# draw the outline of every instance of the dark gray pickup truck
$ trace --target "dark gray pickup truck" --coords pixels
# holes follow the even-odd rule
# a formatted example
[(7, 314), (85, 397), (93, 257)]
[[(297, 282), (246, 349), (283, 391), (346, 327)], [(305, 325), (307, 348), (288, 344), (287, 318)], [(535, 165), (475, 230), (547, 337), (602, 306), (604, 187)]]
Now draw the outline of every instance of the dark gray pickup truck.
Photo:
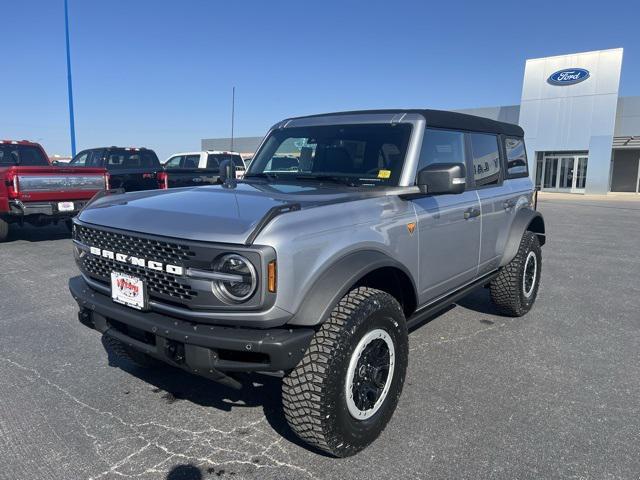
[(80, 275), (70, 280), (70, 291), (80, 307), (79, 320), (102, 334), (108, 349), (140, 365), (150, 366), (157, 360), (232, 386), (241, 387), (234, 372), (267, 372), (281, 375), (284, 412), (291, 429), (303, 440), (335, 456), (353, 455), (375, 440), (390, 420), (400, 397), (408, 364), (408, 331), (476, 288), (487, 287), (498, 310), (509, 316), (524, 316), (534, 305), (540, 283), (545, 227), (541, 214), (535, 210), (535, 191), (530, 177), (521, 127), (462, 114), (430, 110), (386, 110), (337, 113), (288, 119), (273, 126), (256, 153), (243, 181), (228, 178), (223, 184), (161, 191), (106, 195), (87, 206), (74, 221), (73, 243)]
[(166, 175), (155, 152), (151, 149), (134, 147), (120, 147), (113, 146), (109, 147), (93, 148), (81, 151), (70, 161), (69, 166), (76, 167), (101, 167), (108, 170), (110, 187), (114, 189), (121, 189), (127, 192), (167, 188)]

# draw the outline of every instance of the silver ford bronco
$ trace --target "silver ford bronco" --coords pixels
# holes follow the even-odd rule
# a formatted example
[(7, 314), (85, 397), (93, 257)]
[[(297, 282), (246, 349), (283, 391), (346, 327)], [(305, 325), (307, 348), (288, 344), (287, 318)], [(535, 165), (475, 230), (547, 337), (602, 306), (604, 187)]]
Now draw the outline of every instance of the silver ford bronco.
[(160, 361), (239, 389), (234, 372), (270, 372), (282, 375), (282, 406), (291, 429), (304, 441), (335, 456), (351, 456), (373, 442), (391, 418), (402, 391), (408, 360), (408, 330), (480, 286), (489, 288), (495, 306), (506, 315), (522, 316), (532, 308), (541, 279), (541, 247), (546, 242), (543, 218), (535, 209), (535, 193), (529, 174), (521, 127), (463, 114), (430, 110), (386, 110), (335, 113), (287, 119), (273, 126), (261, 144), (242, 182), (234, 178), (233, 168), (224, 168), (223, 184), (131, 193), (106, 192), (88, 204), (74, 221), (73, 240), (76, 259), (81, 275), (70, 279), (69, 287), (80, 308), (79, 322), (102, 333), (107, 349), (141, 366), (152, 366)]

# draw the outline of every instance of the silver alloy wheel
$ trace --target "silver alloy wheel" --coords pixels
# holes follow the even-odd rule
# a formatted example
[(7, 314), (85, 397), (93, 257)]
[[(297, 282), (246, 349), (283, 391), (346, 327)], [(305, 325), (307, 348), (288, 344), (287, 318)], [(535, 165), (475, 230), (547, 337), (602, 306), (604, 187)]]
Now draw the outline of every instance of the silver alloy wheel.
[[(349, 412), (354, 419), (361, 420), (368, 419), (378, 411), (384, 402), (389, 391), (392, 382), (395, 362), (395, 350), (393, 342), (389, 334), (384, 329), (376, 329), (367, 333), (358, 343), (350, 359), (345, 384), (345, 395)], [(360, 394), (364, 393), (364, 397)]]
[(527, 255), (524, 266), (522, 283), (523, 293), (525, 297), (529, 298), (532, 294), (535, 286), (537, 275), (537, 258), (535, 252), (531, 251)]

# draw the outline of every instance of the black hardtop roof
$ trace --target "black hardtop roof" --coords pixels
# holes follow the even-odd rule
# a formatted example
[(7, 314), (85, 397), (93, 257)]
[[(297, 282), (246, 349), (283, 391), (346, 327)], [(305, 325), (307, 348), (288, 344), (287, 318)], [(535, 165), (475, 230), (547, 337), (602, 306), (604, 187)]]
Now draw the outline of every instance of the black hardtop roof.
[(523, 137), (524, 133), (523, 129), (518, 125), (494, 120), (478, 116), (449, 111), (425, 109), (383, 109), (379, 110), (366, 110), (337, 112), (303, 116), (294, 118), (308, 118), (339, 115), (380, 114), (392, 114), (413, 113), (422, 115), (426, 120), (428, 127), (445, 128), (488, 133), (502, 134)]

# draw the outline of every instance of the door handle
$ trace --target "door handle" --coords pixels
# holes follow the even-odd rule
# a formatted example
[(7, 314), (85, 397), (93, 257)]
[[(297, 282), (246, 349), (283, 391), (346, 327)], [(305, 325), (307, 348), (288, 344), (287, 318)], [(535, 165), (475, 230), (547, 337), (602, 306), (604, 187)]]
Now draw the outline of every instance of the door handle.
[(469, 207), (464, 213), (464, 219), (468, 219), (480, 216), (481, 212), (480, 209), (473, 207)]

